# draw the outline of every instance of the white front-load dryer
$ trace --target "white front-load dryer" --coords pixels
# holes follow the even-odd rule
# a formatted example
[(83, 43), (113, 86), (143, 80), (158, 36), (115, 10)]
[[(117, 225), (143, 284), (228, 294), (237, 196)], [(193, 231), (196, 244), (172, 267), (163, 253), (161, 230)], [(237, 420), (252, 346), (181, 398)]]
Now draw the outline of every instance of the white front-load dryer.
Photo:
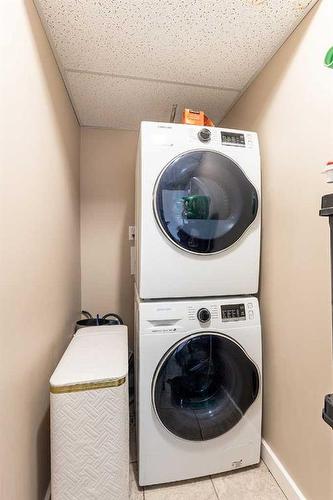
[(136, 285), (141, 299), (210, 296), (224, 296), (256, 293), (258, 289), (260, 238), (260, 160), (257, 134), (253, 132), (175, 124), (143, 122), (141, 126), (137, 159), (136, 184)]
[(262, 398), (262, 385), (261, 332), (258, 302), (253, 296), (239, 298), (178, 300), (157, 302), (136, 302), (136, 332), (135, 337), (138, 459), (140, 485), (163, 483), (213, 474), (255, 464), (260, 461)]

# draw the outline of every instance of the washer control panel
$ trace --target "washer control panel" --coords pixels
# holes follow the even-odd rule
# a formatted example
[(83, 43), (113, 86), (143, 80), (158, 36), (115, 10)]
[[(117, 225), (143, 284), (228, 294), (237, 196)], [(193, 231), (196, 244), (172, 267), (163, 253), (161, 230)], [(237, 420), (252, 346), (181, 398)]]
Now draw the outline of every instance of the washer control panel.
[(202, 323), (206, 323), (211, 320), (211, 315), (210, 311), (206, 308), (200, 308), (197, 313), (197, 317), (200, 322)]
[(249, 320), (253, 320), (254, 318), (254, 312), (253, 308), (254, 310), (253, 304), (252, 302), (248, 302), (247, 305), (247, 315)]
[(255, 319), (255, 306), (253, 301), (247, 300), (243, 302), (233, 303), (214, 303), (214, 302), (203, 307), (196, 307), (192, 304), (187, 307), (187, 319), (194, 321), (198, 321), (203, 326), (214, 324), (218, 322), (226, 323), (253, 320)]
[(244, 297), (239, 297), (216, 299), (198, 299), (186, 300), (178, 299), (161, 303), (151, 302), (139, 303), (140, 316), (140, 328), (148, 334), (178, 334), (200, 330), (206, 332), (212, 330), (230, 331), (233, 329), (241, 329), (253, 326), (260, 326), (260, 315), (257, 297)]
[(222, 304), (221, 307), (221, 314), (222, 320), (223, 322), (232, 321), (246, 320), (246, 316), (245, 305), (244, 303), (239, 303), (237, 304)]

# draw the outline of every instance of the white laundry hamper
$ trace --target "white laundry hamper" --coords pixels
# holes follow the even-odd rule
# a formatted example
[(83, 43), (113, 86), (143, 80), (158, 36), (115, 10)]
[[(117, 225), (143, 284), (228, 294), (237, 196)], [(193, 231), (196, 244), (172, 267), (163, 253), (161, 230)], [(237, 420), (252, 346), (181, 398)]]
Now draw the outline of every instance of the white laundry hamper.
[(53, 500), (129, 500), (129, 430), (127, 377), (128, 369), (127, 327), (122, 325), (107, 326), (84, 328), (77, 332), (60, 361), (50, 380), (51, 446), (51, 495)]

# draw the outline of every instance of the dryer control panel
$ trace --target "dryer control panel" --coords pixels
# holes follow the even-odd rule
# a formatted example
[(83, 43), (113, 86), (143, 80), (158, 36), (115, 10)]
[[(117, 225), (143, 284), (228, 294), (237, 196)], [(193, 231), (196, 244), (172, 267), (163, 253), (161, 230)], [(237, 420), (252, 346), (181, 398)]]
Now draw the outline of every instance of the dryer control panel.
[(246, 143), (245, 142), (245, 134), (243, 133), (236, 133), (228, 131), (221, 131), (221, 141), (223, 145), (227, 145), (245, 147)]

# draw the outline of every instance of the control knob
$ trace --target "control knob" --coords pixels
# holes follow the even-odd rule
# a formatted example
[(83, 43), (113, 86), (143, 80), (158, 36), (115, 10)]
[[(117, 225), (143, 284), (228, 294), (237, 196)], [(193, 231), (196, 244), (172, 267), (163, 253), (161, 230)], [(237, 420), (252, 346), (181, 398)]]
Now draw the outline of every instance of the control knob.
[(202, 128), (198, 133), (198, 137), (201, 142), (209, 142), (211, 138), (211, 134), (210, 130), (206, 128)]
[(198, 310), (197, 315), (198, 320), (202, 323), (206, 323), (207, 322), (211, 319), (211, 315), (210, 311), (206, 308), (202, 308)]

